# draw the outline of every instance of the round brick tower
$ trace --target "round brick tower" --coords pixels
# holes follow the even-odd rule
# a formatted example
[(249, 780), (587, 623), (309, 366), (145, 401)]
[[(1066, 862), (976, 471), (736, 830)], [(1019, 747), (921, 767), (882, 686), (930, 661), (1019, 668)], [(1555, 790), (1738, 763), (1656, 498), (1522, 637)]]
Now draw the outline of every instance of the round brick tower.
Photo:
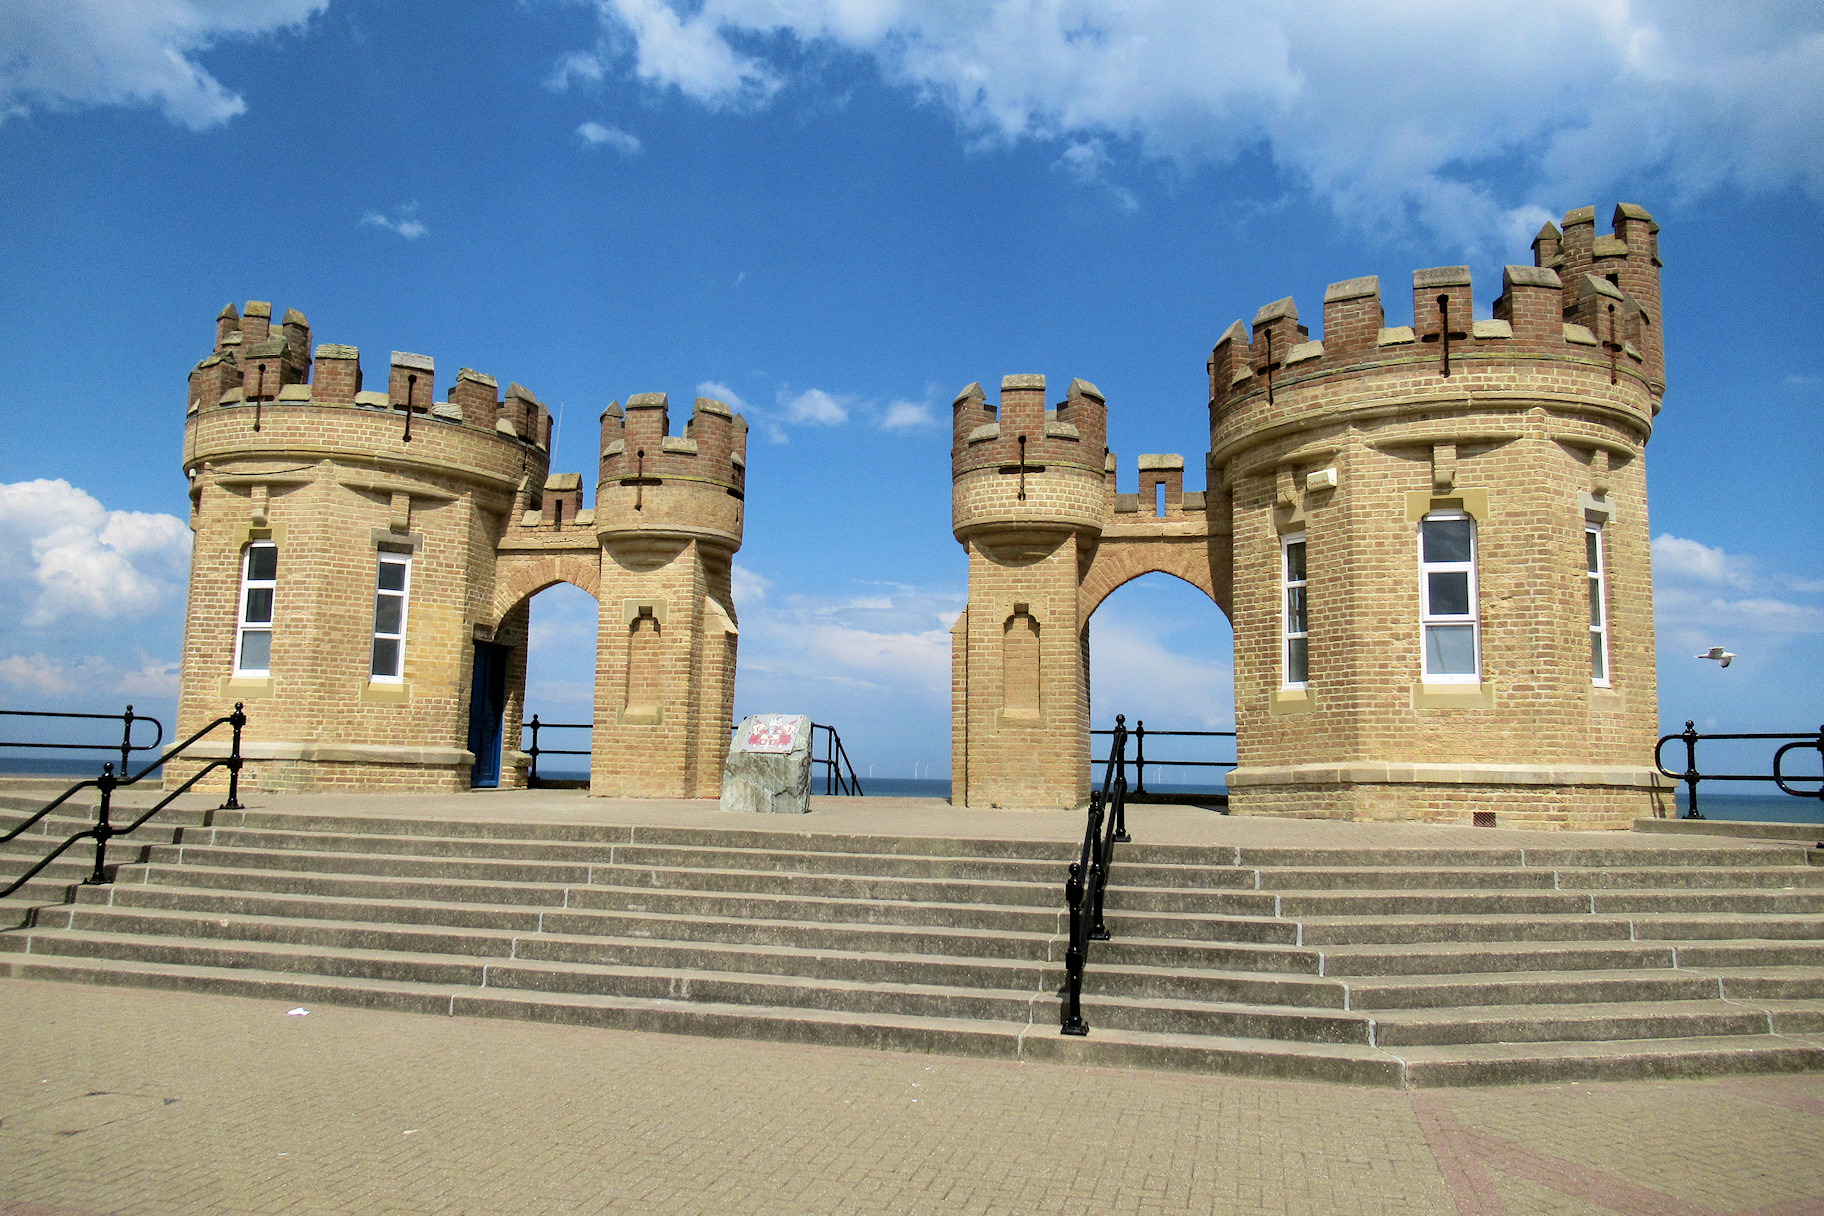
[(1597, 237), (1592, 207), (1572, 212), (1535, 241), (1535, 266), (1508, 266), (1492, 320), (1475, 321), (1467, 267), (1415, 272), (1413, 325), (1387, 327), (1375, 278), (1334, 283), (1325, 294), (1322, 341), (1311, 341), (1290, 298), (1261, 308), (1250, 331), (1238, 321), (1216, 345), (1210, 362), (1211, 474), (1232, 498), (1236, 697), (1240, 763), (1229, 779), (1234, 813), (1573, 827), (1618, 827), (1652, 811), (1657, 714), (1649, 537), (1643, 452), (1664, 390), (1656, 226), (1642, 208), (1619, 206), (1611, 235)]
[(647, 392), (611, 406), (602, 416), (602, 445), (594, 524), (601, 547), (600, 606), (591, 789), (594, 794), (651, 797), (717, 797), (732, 719), (738, 629), (731, 594), (732, 560), (743, 540), (747, 422), (718, 400), (698, 397), (683, 436), (669, 435), (667, 397)]
[(1112, 504), (1113, 473), (1107, 470), (1106, 407), (1100, 392), (1083, 380), (1073, 380), (1065, 401), (1048, 411), (1043, 375), (1012, 375), (1002, 379), (999, 412), (987, 403), (979, 383), (968, 386), (953, 404), (953, 531), (968, 555), (969, 604), (953, 628), (953, 803), (981, 807), (1070, 807), (1083, 804), (1089, 792), (1089, 714), (1085, 616), (1079, 609), (1079, 585), (1094, 559)]
[[(493, 633), (489, 610), (494, 553), (511, 513), (544, 484), (551, 416), (530, 392), (515, 384), (501, 401), (493, 378), (464, 368), (439, 401), (430, 358), (395, 351), (385, 391), (363, 391), (359, 355), (350, 345), (311, 345), (308, 321), (295, 309), (272, 327), (270, 305), (252, 301), (241, 315), (231, 305), (218, 317), (215, 349), (191, 373), (183, 458), (190, 486), (194, 540), (176, 739), (245, 701), (249, 718), (243, 779), (266, 791), (334, 788), (465, 789), (471, 782), (471, 696), (477, 637)], [(175, 763), (169, 781), (195, 771)], [(226, 754), (224, 744), (191, 754)]]

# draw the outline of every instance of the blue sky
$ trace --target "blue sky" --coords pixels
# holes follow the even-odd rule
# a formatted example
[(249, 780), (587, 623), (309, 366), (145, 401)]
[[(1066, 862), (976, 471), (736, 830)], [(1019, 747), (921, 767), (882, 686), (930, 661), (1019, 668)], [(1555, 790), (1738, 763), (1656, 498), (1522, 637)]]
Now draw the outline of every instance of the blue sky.
[[(552, 469), (592, 472), (598, 413), (637, 391), (720, 395), (753, 421), (747, 542), (737, 561), (742, 640), (738, 711), (801, 711), (838, 724), (863, 770), (944, 773), (948, 763), (948, 624), (964, 599), (964, 557), (949, 533), (946, 411), (960, 386), (1018, 371), (1091, 379), (1107, 393), (1125, 490), (1140, 452), (1207, 450), (1204, 357), (1229, 322), (1289, 293), (1314, 321), (1327, 282), (1379, 273), (1395, 324), (1412, 268), (1469, 262), (1482, 316), (1541, 221), (1579, 205), (1639, 201), (1661, 221), (1670, 391), (1649, 450), (1663, 719), (1730, 729), (1796, 728), (1824, 720), (1824, 354), (1824, 12), (1815, 3), (1708, 5), (1541, 0), (1524, 5), (1237, 4), (1229, 0), (913, 2), (909, 0), (553, 0), (455, 5), (354, 0), (0, 1), (0, 542), (0, 704), (170, 707), (188, 553), (179, 457), (186, 372), (209, 348), (221, 304), (261, 298), (308, 314), (317, 340), (360, 345), (371, 377), (395, 348), (528, 384), (564, 416)], [(1093, 622), (1095, 710), (1179, 726), (1232, 722), (1227, 622), (1191, 588), (1151, 575), (1114, 595)], [(560, 588), (536, 600), (532, 706), (548, 718), (584, 715), (593, 604)], [(1725, 672), (1691, 657), (1713, 643), (1742, 656)]]

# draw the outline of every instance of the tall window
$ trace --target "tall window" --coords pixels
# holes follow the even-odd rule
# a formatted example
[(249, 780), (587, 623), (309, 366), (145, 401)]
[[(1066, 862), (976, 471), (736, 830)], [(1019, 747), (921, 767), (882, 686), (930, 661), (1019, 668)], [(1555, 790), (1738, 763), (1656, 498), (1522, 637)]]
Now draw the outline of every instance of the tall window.
[(270, 676), (274, 597), (276, 586), (277, 547), (273, 543), (263, 541), (250, 544), (244, 551), (240, 594), (238, 604), (234, 671), (236, 675), (263, 677)]
[(397, 682), (402, 679), (403, 648), (405, 639), (411, 560), (408, 554), (379, 551), (373, 632), (371, 676), (374, 681)]
[(1282, 580), (1283, 592), (1283, 687), (1305, 689), (1308, 681), (1308, 617), (1306, 539), (1303, 534), (1289, 535), (1283, 542)]
[(1587, 524), (1585, 529), (1587, 578), (1589, 595), (1589, 621), (1593, 685), (1607, 687), (1610, 683), (1608, 620), (1606, 605), (1606, 559), (1600, 525)]
[(1475, 522), (1462, 512), (1438, 512), (1426, 516), (1420, 523), (1420, 543), (1423, 640), (1423, 678), (1428, 681), (1474, 683), (1480, 678), (1477, 600)]

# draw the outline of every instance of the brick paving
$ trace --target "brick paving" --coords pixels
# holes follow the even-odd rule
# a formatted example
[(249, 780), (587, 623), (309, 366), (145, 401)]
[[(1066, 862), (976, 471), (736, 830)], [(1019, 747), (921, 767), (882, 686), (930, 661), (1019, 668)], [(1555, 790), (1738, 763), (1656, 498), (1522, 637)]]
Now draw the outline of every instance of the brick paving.
[(237, 998), (0, 980), (0, 1213), (11, 1216), (165, 1213), (782, 1213), (1438, 1213), (1450, 1216), (1611, 1213), (1633, 1216), (1803, 1216), (1824, 1213), (1824, 1077), (1804, 1076), (1407, 1092), (1163, 1073), (1097, 1070), (329, 1008), (289, 1017), (283, 1004)]

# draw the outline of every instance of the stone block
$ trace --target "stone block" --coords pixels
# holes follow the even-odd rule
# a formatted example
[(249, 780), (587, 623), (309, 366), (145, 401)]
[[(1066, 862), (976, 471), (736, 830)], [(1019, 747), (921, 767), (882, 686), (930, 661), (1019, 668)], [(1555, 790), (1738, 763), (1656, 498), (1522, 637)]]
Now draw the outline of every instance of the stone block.
[(725, 763), (720, 805), (723, 811), (759, 813), (808, 813), (811, 778), (811, 721), (804, 715), (763, 714), (746, 717), (737, 730)]

